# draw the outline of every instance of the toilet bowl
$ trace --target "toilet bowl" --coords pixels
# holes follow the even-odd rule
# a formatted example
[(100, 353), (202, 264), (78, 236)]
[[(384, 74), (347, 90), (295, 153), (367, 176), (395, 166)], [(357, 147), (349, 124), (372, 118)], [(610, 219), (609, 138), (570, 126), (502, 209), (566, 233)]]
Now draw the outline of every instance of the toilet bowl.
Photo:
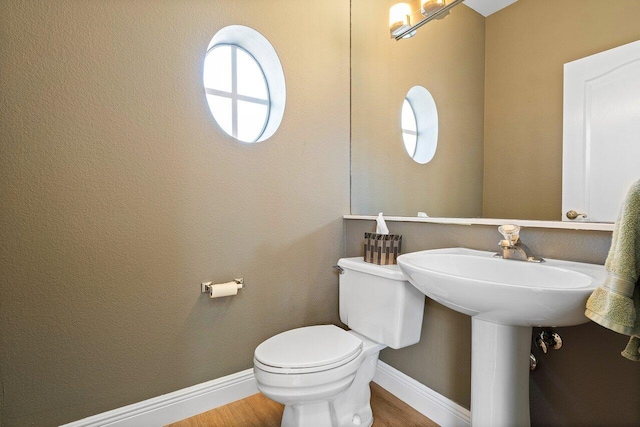
[(282, 426), (327, 426), (371, 425), (373, 419), (369, 403), (369, 383), (373, 377), (379, 352), (385, 345), (374, 342), (351, 331), (345, 331), (333, 325), (318, 325), (291, 330), (275, 336), (261, 344), (256, 350), (254, 358), (254, 372), (259, 390), (269, 398), (285, 405)]
[(318, 325), (289, 330), (269, 338), (257, 347), (254, 354), (254, 372), (258, 388), (266, 396), (285, 405), (282, 422), (282, 427), (324, 427), (369, 426), (374, 422), (371, 410), (369, 384), (375, 373), (379, 353), (384, 347), (400, 348), (417, 343), (420, 339), (424, 302), (424, 295), (414, 288), (397, 266), (382, 266), (366, 263), (360, 258), (340, 259), (338, 264), (343, 270), (340, 276), (340, 319), (353, 329), (348, 332), (334, 325)]

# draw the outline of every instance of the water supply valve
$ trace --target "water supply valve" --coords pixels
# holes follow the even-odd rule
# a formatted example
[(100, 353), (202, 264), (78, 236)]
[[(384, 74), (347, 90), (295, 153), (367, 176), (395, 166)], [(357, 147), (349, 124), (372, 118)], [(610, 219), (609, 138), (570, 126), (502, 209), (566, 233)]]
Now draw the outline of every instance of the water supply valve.
[(557, 350), (561, 348), (563, 343), (561, 338), (558, 333), (552, 330), (543, 330), (535, 339), (535, 343), (537, 347), (541, 349), (543, 353), (547, 353), (549, 349)]
[(534, 353), (530, 353), (530, 361), (529, 359), (530, 365), (530, 371), (534, 371), (537, 367), (537, 358), (532, 354)]

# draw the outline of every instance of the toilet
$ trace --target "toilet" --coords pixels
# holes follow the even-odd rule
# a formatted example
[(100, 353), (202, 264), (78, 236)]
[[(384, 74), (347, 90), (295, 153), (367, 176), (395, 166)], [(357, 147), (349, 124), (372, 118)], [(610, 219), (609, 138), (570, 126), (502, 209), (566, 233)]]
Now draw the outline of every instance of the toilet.
[(388, 346), (397, 349), (416, 344), (420, 339), (424, 305), (424, 295), (411, 285), (396, 265), (382, 266), (364, 262), (361, 257), (340, 259), (339, 294), (340, 320), (352, 330), (346, 331), (334, 325), (318, 325), (289, 330), (269, 338), (257, 347), (254, 354), (254, 372), (258, 389), (269, 398), (285, 405), (282, 422), (282, 427), (312, 426), (317, 427), (370, 426), (374, 422), (370, 405), (370, 382), (374, 376), (380, 350)]

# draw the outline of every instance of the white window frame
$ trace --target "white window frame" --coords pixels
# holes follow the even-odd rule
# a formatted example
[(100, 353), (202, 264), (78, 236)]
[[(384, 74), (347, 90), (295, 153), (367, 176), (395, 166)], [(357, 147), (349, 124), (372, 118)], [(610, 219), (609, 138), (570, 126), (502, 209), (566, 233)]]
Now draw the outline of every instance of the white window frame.
[[(255, 142), (259, 140), (266, 128), (269, 118), (271, 108), (269, 87), (263, 70), (259, 63), (251, 53), (239, 46), (227, 43), (217, 44), (209, 48), (207, 52), (207, 56), (214, 50), (218, 48), (229, 47), (231, 50), (231, 92), (205, 87), (205, 90), (208, 95), (217, 96), (231, 99), (232, 136), (238, 140), (238, 101), (243, 101), (267, 106), (267, 111), (264, 122), (260, 131), (254, 140), (242, 142)], [(267, 99), (263, 99), (244, 95), (238, 93), (237, 83), (238, 79), (237, 58), (237, 53), (238, 49), (244, 51), (256, 64), (260, 70), (266, 87)]]
[[(416, 130), (407, 129), (401, 126), (404, 146), (407, 152), (412, 159), (416, 154), (418, 142), (417, 121), (415, 110), (413, 108), (409, 99), (405, 98), (403, 102), (403, 106), (401, 114), (401, 124), (403, 123), (404, 119), (402, 116), (403, 115), (405, 102), (408, 105), (412, 115), (412, 119), (414, 123)], [(409, 151), (407, 143), (406, 136), (410, 136), (414, 137), (413, 150), (412, 152)]]
[[(209, 43), (205, 57), (212, 48), (219, 45), (233, 45), (244, 50), (256, 61), (262, 71), (267, 86), (269, 102), (267, 118), (262, 133), (254, 142), (261, 142), (273, 136), (279, 127), (284, 116), (286, 101), (286, 88), (284, 72), (276, 51), (269, 41), (262, 34), (251, 28), (240, 25), (232, 25), (223, 28), (218, 31)], [(209, 92), (205, 89), (206, 94), (218, 95)], [(238, 100), (242, 100), (239, 95)]]
[(405, 98), (411, 106), (416, 120), (417, 137), (416, 140), (416, 149), (412, 159), (419, 164), (425, 164), (430, 162), (435, 155), (437, 147), (439, 130), (438, 115), (437, 109), (434, 98), (428, 90), (421, 86), (414, 86), (408, 92)]

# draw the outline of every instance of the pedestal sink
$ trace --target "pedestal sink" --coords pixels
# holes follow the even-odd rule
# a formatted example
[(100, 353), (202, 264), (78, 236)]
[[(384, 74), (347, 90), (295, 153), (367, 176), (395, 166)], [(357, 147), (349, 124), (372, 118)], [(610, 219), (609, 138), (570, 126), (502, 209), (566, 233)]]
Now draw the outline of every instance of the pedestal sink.
[(530, 425), (529, 406), (529, 356), (533, 326), (549, 327), (578, 325), (590, 321), (584, 315), (586, 301), (591, 292), (605, 281), (605, 266), (548, 259), (541, 264), (494, 258), (494, 253), (460, 248), (422, 251), (401, 255), (397, 263), (413, 285), (427, 296), (456, 311), (472, 316), (472, 379), (471, 418), (473, 427), (517, 427)]

